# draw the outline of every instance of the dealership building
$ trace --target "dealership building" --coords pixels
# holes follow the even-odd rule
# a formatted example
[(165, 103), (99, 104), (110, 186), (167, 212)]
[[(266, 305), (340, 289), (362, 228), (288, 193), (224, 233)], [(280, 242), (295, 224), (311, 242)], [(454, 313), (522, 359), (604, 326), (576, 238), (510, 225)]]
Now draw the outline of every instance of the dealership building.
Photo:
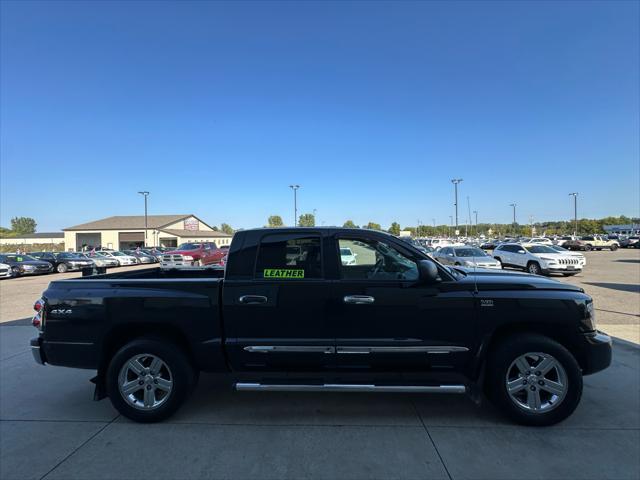
[(215, 230), (193, 214), (183, 215), (147, 215), (145, 228), (145, 216), (115, 216), (77, 225), (63, 229), (65, 247), (66, 251), (76, 251), (95, 247), (99, 247), (118, 250), (147, 246), (158, 246), (175, 247), (182, 243), (191, 242), (215, 242), (218, 247), (230, 244), (232, 236)]

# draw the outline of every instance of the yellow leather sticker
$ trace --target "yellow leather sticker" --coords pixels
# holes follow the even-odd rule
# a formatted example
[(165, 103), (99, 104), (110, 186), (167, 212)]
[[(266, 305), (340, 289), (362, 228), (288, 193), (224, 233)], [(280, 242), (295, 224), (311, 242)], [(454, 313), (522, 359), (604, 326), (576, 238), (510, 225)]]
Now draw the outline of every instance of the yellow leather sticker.
[(299, 279), (304, 278), (305, 273), (303, 269), (264, 269), (263, 274), (263, 278), (271, 278), (294, 279)]

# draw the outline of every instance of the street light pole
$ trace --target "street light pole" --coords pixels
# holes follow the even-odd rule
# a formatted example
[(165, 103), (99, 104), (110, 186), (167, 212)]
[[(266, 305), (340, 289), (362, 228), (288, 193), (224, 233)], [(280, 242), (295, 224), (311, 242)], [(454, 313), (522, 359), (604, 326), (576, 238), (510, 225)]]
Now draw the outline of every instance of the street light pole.
[(475, 215), (475, 223), (476, 235), (480, 234), (479, 233), (478, 228), (478, 212), (479, 211), (475, 210), (473, 212)]
[(569, 196), (573, 196), (574, 200), (574, 236), (577, 236), (577, 228), (578, 230), (577, 223), (577, 200), (578, 192), (573, 192), (569, 194)]
[(458, 228), (458, 184), (464, 180), (462, 179), (453, 179), (450, 181), (454, 184), (455, 198), (455, 203), (454, 201), (455, 209), (455, 223), (456, 231)]
[(151, 192), (145, 191), (139, 191), (138, 193), (144, 196), (144, 204), (145, 230), (144, 245), (146, 248), (147, 244), (147, 238), (148, 224), (147, 203), (147, 198), (150, 193)]
[(515, 203), (510, 204), (510, 205), (513, 209), (513, 232), (515, 236), (516, 232), (516, 230), (515, 232), (516, 226), (516, 208), (517, 204)]
[(449, 218), (450, 216), (450, 222), (449, 233), (448, 231), (449, 235), (447, 236), (451, 237), (451, 228), (453, 225), (453, 216), (450, 215)]
[(294, 227), (297, 227), (297, 191), (300, 187), (300, 185), (295, 184), (288, 186), (293, 190), (294, 196)]

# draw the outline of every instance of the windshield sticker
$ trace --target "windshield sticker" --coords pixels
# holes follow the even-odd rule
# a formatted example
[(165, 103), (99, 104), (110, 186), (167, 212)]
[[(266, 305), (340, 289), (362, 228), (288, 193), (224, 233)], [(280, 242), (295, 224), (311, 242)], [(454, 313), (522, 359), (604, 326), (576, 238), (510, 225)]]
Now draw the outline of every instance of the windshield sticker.
[(299, 279), (304, 278), (304, 273), (305, 273), (303, 269), (264, 269), (263, 274), (263, 278), (284, 278)]

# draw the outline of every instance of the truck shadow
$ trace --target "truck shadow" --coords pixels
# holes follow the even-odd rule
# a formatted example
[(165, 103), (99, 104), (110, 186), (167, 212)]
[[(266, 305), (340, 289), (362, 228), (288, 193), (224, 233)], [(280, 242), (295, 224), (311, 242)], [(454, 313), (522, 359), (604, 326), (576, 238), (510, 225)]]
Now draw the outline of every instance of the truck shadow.
[(640, 293), (640, 285), (636, 284), (609, 283), (595, 282), (582, 282), (587, 285), (591, 285), (603, 288), (607, 288), (616, 290), (629, 292), (636, 293)]

